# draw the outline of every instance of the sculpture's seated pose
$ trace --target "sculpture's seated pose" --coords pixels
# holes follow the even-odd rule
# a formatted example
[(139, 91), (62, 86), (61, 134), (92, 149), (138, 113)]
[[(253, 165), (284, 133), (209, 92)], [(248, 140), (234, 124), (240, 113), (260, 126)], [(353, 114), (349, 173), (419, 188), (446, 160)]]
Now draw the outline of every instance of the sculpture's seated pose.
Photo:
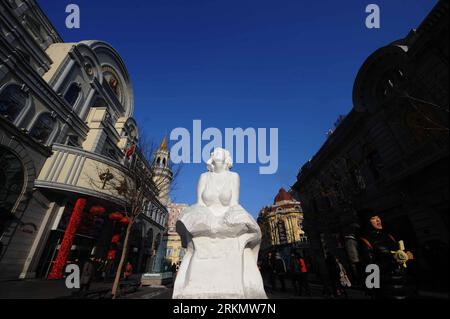
[(238, 174), (229, 171), (232, 165), (232, 161), (228, 151), (218, 148), (212, 153), (211, 158), (207, 163), (209, 172), (202, 174), (199, 181), (197, 190), (198, 198), (196, 204), (185, 209), (180, 215), (176, 226), (182, 240), (182, 244), (187, 250), (175, 281), (173, 298), (186, 298), (190, 299), (203, 298), (237, 298), (258, 299), (267, 298), (264, 289), (260, 272), (257, 266), (257, 260), (261, 239), (261, 230), (253, 218), (239, 203), (240, 178)]

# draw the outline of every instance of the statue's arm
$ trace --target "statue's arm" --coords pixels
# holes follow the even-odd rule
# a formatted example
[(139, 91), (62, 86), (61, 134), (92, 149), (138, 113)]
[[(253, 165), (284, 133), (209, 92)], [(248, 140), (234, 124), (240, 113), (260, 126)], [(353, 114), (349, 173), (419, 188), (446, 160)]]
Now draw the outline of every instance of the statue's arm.
[(197, 204), (202, 206), (206, 206), (202, 198), (202, 195), (206, 185), (206, 175), (204, 174), (202, 174), (199, 179), (198, 185), (197, 188)]
[(234, 173), (233, 172), (232, 179), (232, 196), (230, 204), (231, 206), (235, 206), (239, 205), (240, 189), (240, 178), (238, 174)]

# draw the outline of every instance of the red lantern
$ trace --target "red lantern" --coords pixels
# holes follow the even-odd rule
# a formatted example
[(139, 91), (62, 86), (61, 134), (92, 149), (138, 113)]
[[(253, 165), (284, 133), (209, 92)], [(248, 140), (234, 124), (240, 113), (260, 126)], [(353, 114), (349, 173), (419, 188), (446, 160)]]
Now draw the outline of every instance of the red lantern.
[(112, 249), (108, 251), (107, 258), (109, 260), (114, 260), (116, 256), (116, 250)]
[(90, 210), (90, 213), (94, 215), (100, 215), (104, 213), (105, 213), (106, 209), (104, 207), (100, 206), (92, 206)]
[(117, 212), (113, 212), (115, 213), (111, 213), (109, 216), (109, 218), (110, 220), (119, 221), (124, 217), (121, 213)]
[(130, 223), (130, 219), (127, 217), (123, 217), (120, 221), (120, 223), (124, 225), (128, 225)]
[(120, 236), (119, 234), (115, 234), (115, 236), (114, 234), (111, 240), (111, 243), (114, 244), (118, 243), (120, 240)]

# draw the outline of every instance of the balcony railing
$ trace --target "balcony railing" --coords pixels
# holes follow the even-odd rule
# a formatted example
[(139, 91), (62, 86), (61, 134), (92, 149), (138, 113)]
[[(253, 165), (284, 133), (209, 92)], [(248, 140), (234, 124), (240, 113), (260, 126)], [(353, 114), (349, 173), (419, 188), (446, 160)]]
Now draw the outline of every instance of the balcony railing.
[[(100, 175), (106, 173), (113, 178), (116, 176), (123, 176), (126, 171), (125, 167), (118, 162), (107, 157), (78, 148), (59, 144), (52, 145), (53, 154), (45, 163), (35, 183), (35, 187), (45, 188), (76, 193), (104, 199), (120, 205), (125, 204), (125, 199), (109, 189), (102, 182)], [(154, 206), (164, 209), (158, 201)]]

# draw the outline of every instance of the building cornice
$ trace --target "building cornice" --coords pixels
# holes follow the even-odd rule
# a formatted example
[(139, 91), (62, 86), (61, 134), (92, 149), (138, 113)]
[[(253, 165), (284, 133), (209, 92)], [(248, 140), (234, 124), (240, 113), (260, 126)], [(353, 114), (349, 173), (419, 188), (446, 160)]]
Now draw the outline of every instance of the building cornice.
[[(52, 61), (45, 51), (41, 46), (37, 44), (36, 40), (32, 36), (25, 28), (22, 23), (18, 18), (8, 6), (4, 6), (5, 10), (0, 10), (0, 16), (1, 20), (9, 23), (9, 32), (14, 36), (14, 40), (18, 41), (22, 47), (26, 49), (39, 64), (39, 65), (45, 72), (49, 70)], [(24, 4), (30, 9), (29, 1), (25, 1)]]
[(2, 37), (0, 37), (0, 58), (2, 58), (4, 65), (9, 68), (9, 70), (18, 76), (19, 80), (23, 82), (26, 86), (32, 90), (36, 98), (40, 98), (49, 109), (59, 116), (62, 122), (63, 122), (69, 119), (73, 123), (72, 129), (83, 138), (85, 138), (89, 130), (88, 126), (84, 123), (62, 97), (58, 95), (48, 83), (27, 63), (10, 48), (9, 43), (5, 43)]

